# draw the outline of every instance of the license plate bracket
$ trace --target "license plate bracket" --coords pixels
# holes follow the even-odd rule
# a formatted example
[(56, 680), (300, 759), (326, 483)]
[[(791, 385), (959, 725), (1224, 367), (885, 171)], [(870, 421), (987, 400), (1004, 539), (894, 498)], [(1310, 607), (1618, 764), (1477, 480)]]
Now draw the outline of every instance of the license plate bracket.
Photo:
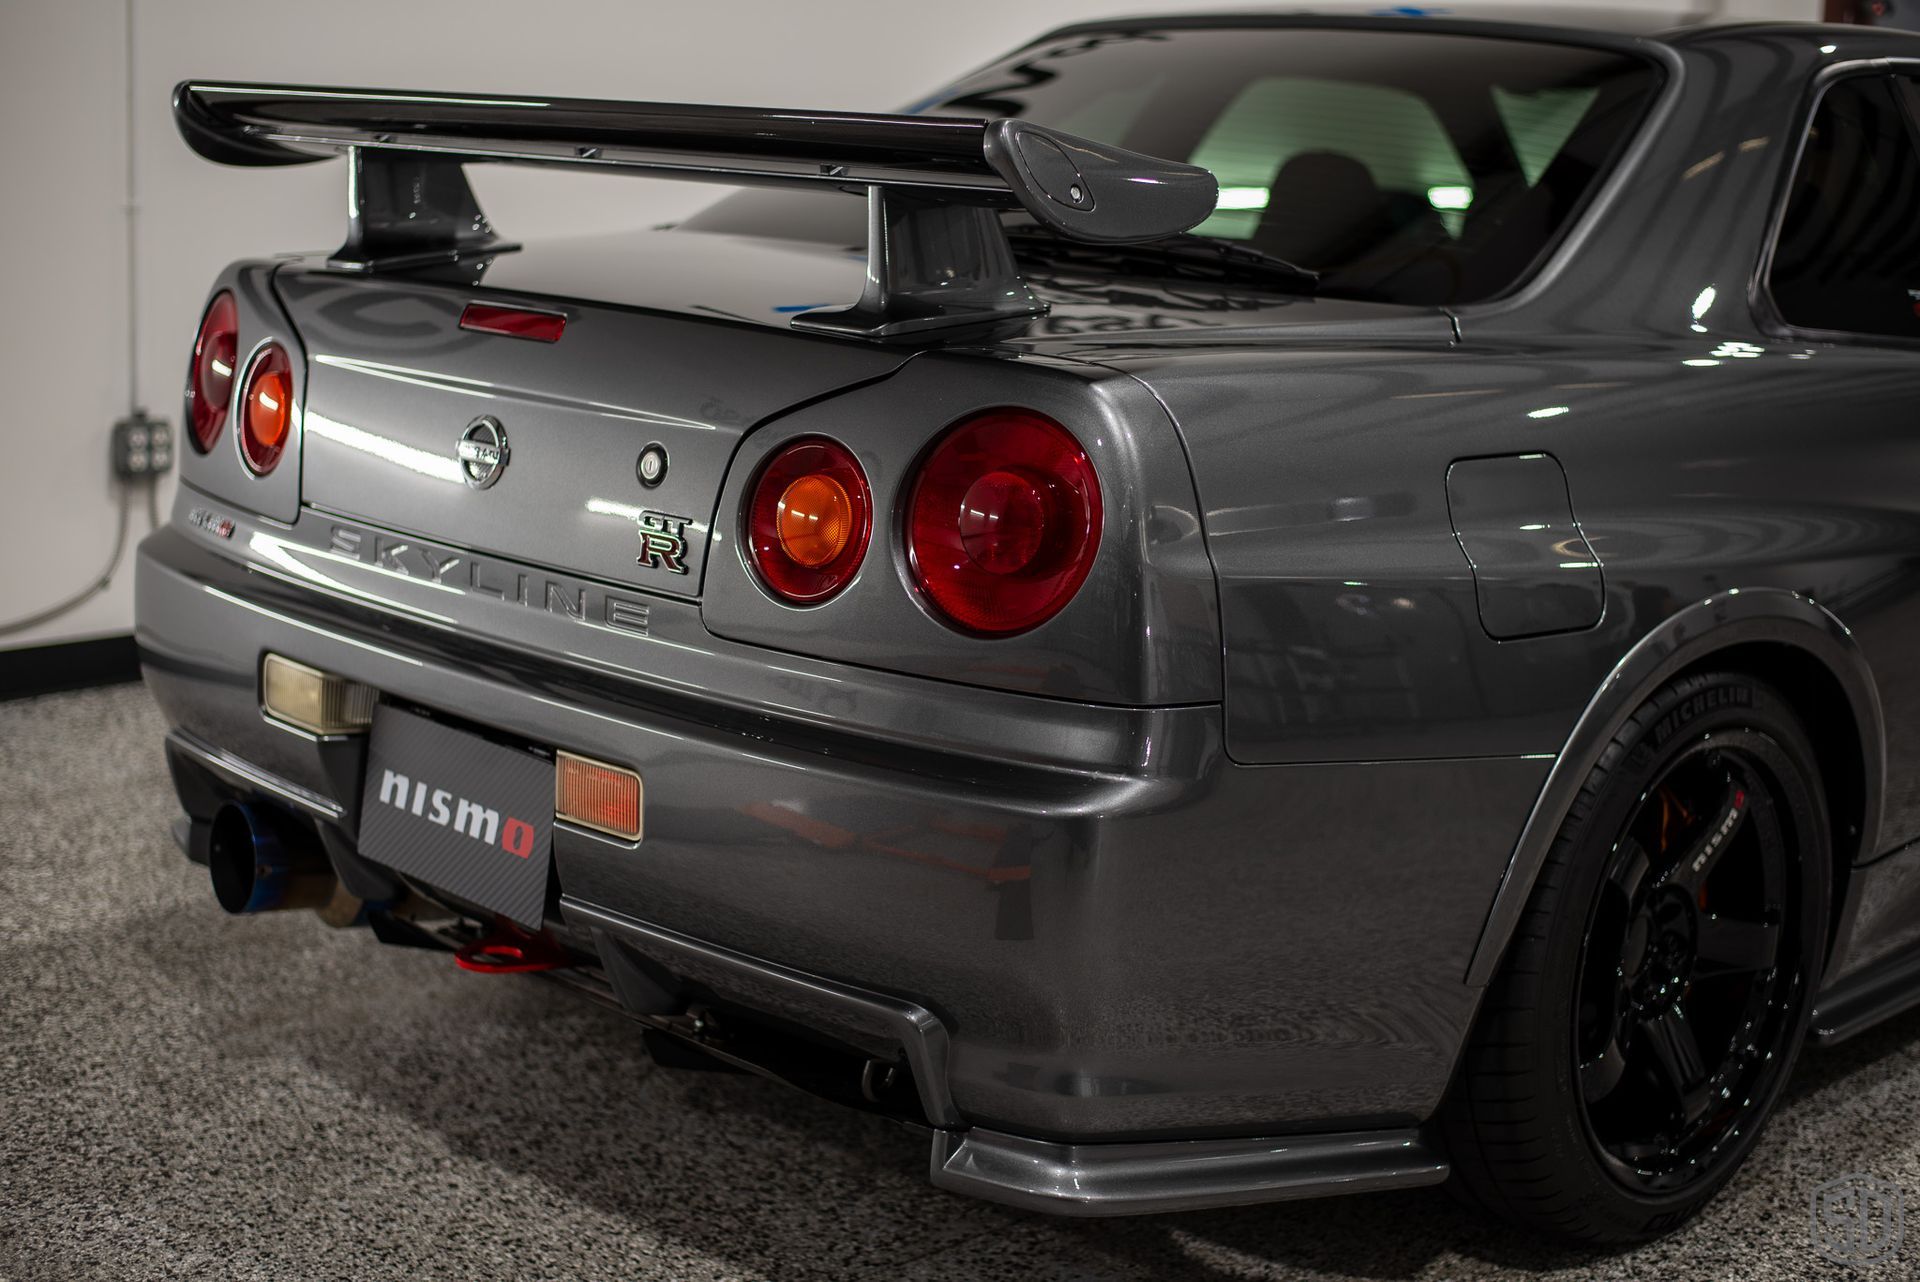
[(551, 761), (529, 751), (510, 747), (384, 703), (375, 709), (361, 807), (359, 850), (364, 857), (538, 931), (542, 927), (551, 864), (554, 817), (554, 768)]

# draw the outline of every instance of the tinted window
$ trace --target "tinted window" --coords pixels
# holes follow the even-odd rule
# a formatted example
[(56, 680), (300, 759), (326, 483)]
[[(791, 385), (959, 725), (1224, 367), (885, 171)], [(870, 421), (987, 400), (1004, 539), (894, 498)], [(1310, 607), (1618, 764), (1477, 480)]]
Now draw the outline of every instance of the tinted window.
[[(1340, 251), (1315, 229), (1281, 226), (1275, 213), (1298, 184), (1364, 179), (1397, 206), (1393, 218), (1403, 226), (1438, 218), (1457, 236), (1472, 200), (1472, 179), (1434, 110), (1416, 94), (1399, 88), (1305, 77), (1265, 77), (1250, 84), (1225, 109), (1202, 138), (1189, 160), (1214, 172), (1222, 191), (1215, 215), (1194, 229), (1196, 233), (1245, 240), (1309, 266)], [(1282, 199), (1276, 206), (1274, 188), (1280, 187)]]
[[(1208, 166), (1222, 183), (1220, 204), (1198, 233), (1235, 241), (1322, 272), (1321, 293), (1420, 303), (1461, 303), (1492, 296), (1512, 286), (1540, 256), (1618, 154), (1658, 86), (1651, 64), (1613, 51), (1567, 45), (1406, 31), (1272, 27), (1239, 30), (1133, 31), (1092, 34), (1040, 43), (920, 104), (917, 110), (952, 115), (1017, 116), (1149, 154)], [(686, 224), (697, 229), (808, 237), (827, 231), (819, 211), (805, 212), (790, 193), (734, 196)], [(845, 244), (861, 239), (857, 210), (832, 221)]]
[(1887, 78), (1863, 78), (1836, 83), (1821, 99), (1794, 178), (1775, 253), (1769, 284), (1775, 305), (1789, 323), (1806, 328), (1920, 338), (1920, 171), (1902, 97), (1913, 92), (1911, 85)]

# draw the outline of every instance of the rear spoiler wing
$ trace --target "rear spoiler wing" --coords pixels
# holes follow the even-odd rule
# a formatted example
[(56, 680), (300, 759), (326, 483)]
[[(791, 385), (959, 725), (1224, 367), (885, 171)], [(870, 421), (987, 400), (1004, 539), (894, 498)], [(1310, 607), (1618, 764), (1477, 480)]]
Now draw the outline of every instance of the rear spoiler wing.
[(187, 81), (175, 87), (176, 125), (192, 149), (209, 160), (243, 167), (300, 164), (343, 154), (350, 160), (347, 240), (328, 262), (337, 269), (375, 272), (510, 250), (482, 214), (463, 171), (465, 163), (490, 162), (626, 171), (731, 184), (864, 189), (868, 202), (868, 274), (862, 297), (852, 305), (802, 312), (794, 325), (876, 338), (1039, 315), (1046, 310), (1020, 276), (995, 211), (1019, 207), (1059, 235), (1104, 244), (1160, 239), (1189, 229), (1212, 213), (1218, 190), (1213, 174), (1016, 120), (769, 110), (752, 108)]

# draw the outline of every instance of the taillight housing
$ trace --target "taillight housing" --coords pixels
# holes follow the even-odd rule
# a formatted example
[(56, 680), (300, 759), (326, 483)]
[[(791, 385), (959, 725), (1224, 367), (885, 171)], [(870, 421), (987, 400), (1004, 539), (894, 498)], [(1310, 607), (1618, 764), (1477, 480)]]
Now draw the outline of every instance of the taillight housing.
[(933, 611), (959, 630), (982, 635), (1007, 635), (1039, 626), (1065, 606), (1085, 581), (1097, 552), (1102, 526), (1101, 490), (1091, 460), (1066, 428), (1035, 411), (1005, 407), (977, 414), (951, 427), (924, 457), (912, 482), (905, 519), (906, 551), (911, 578)]
[(280, 344), (269, 342), (257, 351), (248, 369), (240, 406), (239, 438), (242, 455), (249, 469), (257, 475), (266, 475), (277, 465), (291, 434), (294, 413), (292, 364), (287, 352)]
[(865, 474), (849, 449), (825, 437), (805, 437), (786, 444), (765, 461), (750, 489), (745, 518), (745, 537), (750, 561), (764, 587), (774, 596), (794, 604), (818, 604), (841, 592), (857, 573), (871, 537), (872, 498)]
[(200, 454), (212, 449), (227, 421), (237, 360), (238, 323), (236, 305), (232, 293), (223, 290), (209, 302), (195, 341), (186, 392), (186, 404), (191, 443)]

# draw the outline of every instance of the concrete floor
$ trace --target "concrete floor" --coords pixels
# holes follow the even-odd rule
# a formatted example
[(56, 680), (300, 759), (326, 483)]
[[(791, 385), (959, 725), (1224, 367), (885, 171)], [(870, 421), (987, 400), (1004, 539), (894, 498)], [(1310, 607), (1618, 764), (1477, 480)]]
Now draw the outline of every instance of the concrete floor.
[(535, 980), (466, 975), (440, 956), (378, 946), (363, 932), (330, 931), (306, 913), (228, 920), (166, 834), (176, 809), (160, 755), (161, 718), (138, 686), (0, 705), (0, 1279), (719, 1279), (1098, 1280), (1622, 1278), (1913, 1277), (1920, 1269), (1920, 1226), (1895, 1263), (1874, 1273), (1824, 1264), (1808, 1247), (1808, 1194), (1829, 1177), (1866, 1171), (1920, 1193), (1920, 1017), (1803, 1061), (1787, 1104), (1736, 1185), (1690, 1228), (1656, 1247), (1613, 1257), (1551, 1252), (1466, 1215), (1439, 1190), (1125, 1221), (1063, 1222), (960, 1199), (924, 1183), (925, 1145), (910, 1134), (757, 1079), (656, 1070), (621, 1017)]

